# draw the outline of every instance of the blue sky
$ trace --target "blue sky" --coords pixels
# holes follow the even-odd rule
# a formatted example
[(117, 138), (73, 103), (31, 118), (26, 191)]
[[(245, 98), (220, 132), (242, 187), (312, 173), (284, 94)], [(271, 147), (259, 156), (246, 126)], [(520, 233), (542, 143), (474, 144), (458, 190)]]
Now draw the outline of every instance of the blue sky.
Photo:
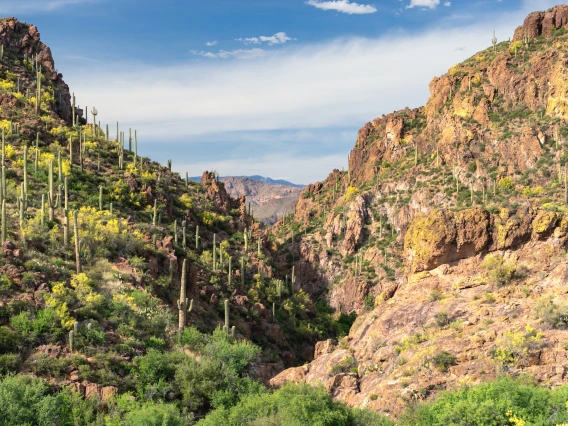
[(223, 175), (262, 175), (304, 183), (324, 179), (332, 169), (344, 167), (358, 129), (373, 118), (407, 106), (416, 107), (426, 104), (430, 79), (489, 45), (494, 27), (500, 40), (508, 39), (529, 11), (542, 10), (562, 2), (550, 0), (357, 0), (187, 0), (0, 0), (0, 16), (15, 16), (38, 27), (44, 42), (52, 48), (57, 68), (76, 95), (80, 105), (97, 106), (101, 121), (138, 129), (141, 153), (163, 162), (172, 157), (174, 170), (199, 176), (203, 170), (216, 170)]

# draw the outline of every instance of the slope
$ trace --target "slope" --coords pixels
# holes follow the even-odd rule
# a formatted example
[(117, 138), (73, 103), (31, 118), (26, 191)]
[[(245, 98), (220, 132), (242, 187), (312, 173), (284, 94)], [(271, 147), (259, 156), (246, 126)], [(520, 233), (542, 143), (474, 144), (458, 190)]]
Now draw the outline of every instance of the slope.
[(558, 6), (550, 10), (529, 15), (510, 42), (497, 43), (453, 68), (430, 84), (431, 95), (425, 107), (399, 111), (373, 120), (360, 130), (346, 172), (333, 171), (325, 181), (308, 186), (299, 199), (294, 217), (281, 220), (271, 231), (280, 246), (281, 262), (293, 259), (299, 286), (315, 297), (325, 297), (338, 312), (356, 312), (360, 315), (347, 337), (339, 342), (329, 341), (317, 345), (315, 362), (284, 372), (271, 381), (275, 386), (289, 380), (323, 383), (332, 395), (350, 404), (369, 407), (395, 416), (410, 402), (430, 398), (440, 390), (490, 379), (498, 372), (527, 373), (549, 386), (564, 383), (566, 324), (561, 320), (567, 309), (561, 296), (565, 291), (568, 195), (566, 164), (568, 128), (566, 124), (568, 29), (568, 6)]

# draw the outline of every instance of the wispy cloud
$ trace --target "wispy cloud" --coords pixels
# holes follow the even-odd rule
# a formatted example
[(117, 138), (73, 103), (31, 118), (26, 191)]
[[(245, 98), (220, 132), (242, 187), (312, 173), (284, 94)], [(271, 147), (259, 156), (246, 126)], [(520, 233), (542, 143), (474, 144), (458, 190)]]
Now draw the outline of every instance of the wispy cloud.
[[(498, 34), (511, 34), (529, 11), (547, 9), (551, 1), (530, 2), (512, 13), (490, 13), (476, 18), (474, 24), (444, 22), (419, 33), (398, 33), (376, 38), (345, 38), (268, 52), (246, 61), (192, 61), (177, 65), (158, 65), (118, 63), (86, 64), (78, 60), (70, 65), (58, 63), (59, 69), (66, 70), (65, 79), (77, 96), (80, 104), (97, 105), (102, 123), (120, 120), (121, 125), (138, 129), (141, 150), (159, 159), (178, 158), (173, 167), (178, 170), (176, 163), (192, 163), (192, 175), (200, 174), (203, 168), (215, 167), (222, 175), (235, 174), (246, 167), (258, 167), (258, 174), (299, 176), (294, 180), (305, 183), (323, 178), (335, 167), (341, 168), (356, 137), (356, 130), (367, 121), (400, 108), (424, 105), (429, 95), (428, 85), (432, 78), (445, 72), (454, 64), (463, 60), (472, 53), (490, 46), (490, 36), (495, 28)], [(277, 134), (301, 130), (306, 132), (301, 144), (293, 145), (298, 140), (294, 134), (280, 139)], [(234, 52), (212, 52), (215, 57), (239, 57)], [(258, 134), (258, 141), (246, 141), (237, 135)], [(270, 166), (280, 168), (272, 174), (261, 163), (265, 159)], [(338, 129), (350, 129), (347, 135), (339, 135)], [(336, 157), (323, 161), (320, 155)], [(468, 51), (456, 50), (456, 46), (464, 47)], [(88, 69), (90, 78), (83, 78)]]
[(244, 38), (239, 38), (235, 40), (241, 42), (245, 44), (260, 44), (264, 42), (270, 45), (280, 44), (284, 44), (289, 41), (294, 40), (288, 36), (285, 32), (279, 32), (271, 36), (264, 36)]
[(218, 44), (218, 41), (214, 40), (216, 41), (209, 41), (204, 44), (209, 47), (210, 47), (214, 46)]
[[(421, 7), (425, 8), (434, 9), (440, 4), (440, 0), (411, 0), (409, 5), (405, 7), (408, 8)], [(449, 2), (446, 2), (449, 3), (444, 5), (446, 6), (450, 6)]]
[(343, 13), (350, 14), (369, 14), (377, 12), (377, 10), (374, 6), (370, 5), (361, 4), (353, 3), (348, 0), (335, 0), (329, 1), (313, 0), (309, 0), (305, 3), (309, 5), (322, 10), (331, 10)]
[(83, 4), (100, 2), (105, 0), (2, 0), (0, 3), (0, 13), (7, 15), (12, 14), (28, 12), (38, 12), (53, 11), (60, 8)]
[(231, 58), (246, 59), (257, 58), (263, 56), (267, 53), (265, 50), (258, 48), (252, 49), (238, 49), (230, 51), (224, 50), (220, 50), (217, 52), (204, 51), (190, 50), (191, 54), (207, 58), (214, 59), (227, 59)]

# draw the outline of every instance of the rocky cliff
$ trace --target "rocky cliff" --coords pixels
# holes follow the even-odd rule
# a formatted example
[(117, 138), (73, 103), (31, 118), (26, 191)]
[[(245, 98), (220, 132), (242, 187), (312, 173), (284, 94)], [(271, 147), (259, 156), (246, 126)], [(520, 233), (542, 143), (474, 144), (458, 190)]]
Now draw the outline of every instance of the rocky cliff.
[(270, 232), (280, 244), (280, 261), (294, 264), (298, 275), (296, 287), (326, 298), (337, 312), (356, 312), (360, 315), (347, 337), (339, 342), (319, 343), (312, 363), (282, 373), (273, 380), (275, 387), (288, 380), (323, 383), (333, 395), (347, 403), (397, 415), (406, 403), (427, 398), (442, 389), (495, 377), (498, 372), (527, 373), (552, 386), (565, 382), (566, 352), (561, 342), (567, 337), (562, 317), (568, 312), (561, 295), (566, 293), (566, 226), (568, 222), (567, 125), (568, 6), (559, 6), (543, 13), (532, 13), (516, 31), (512, 41), (499, 43), (452, 67), (446, 75), (432, 79), (429, 99), (424, 107), (399, 111), (374, 119), (359, 130), (346, 172), (333, 171), (325, 181), (308, 186), (302, 193), (293, 218), (280, 221)]
[[(24, 94), (28, 89), (33, 94), (35, 90), (35, 80), (28, 78), (27, 68), (31, 68), (32, 62), (36, 62), (41, 68), (44, 77), (53, 88), (53, 99), (47, 106), (61, 119), (70, 124), (72, 120), (71, 96), (68, 85), (64, 82), (62, 74), (57, 72), (50, 48), (40, 40), (40, 34), (37, 27), (21, 22), (15, 18), (0, 19), (0, 42), (4, 47), (4, 53), (11, 61), (10, 65), (3, 65), (0, 69), (4, 73), (8, 70), (16, 74), (19, 78), (18, 83), (20, 91)], [(14, 107), (9, 96), (3, 96), (0, 102), (1, 107)]]

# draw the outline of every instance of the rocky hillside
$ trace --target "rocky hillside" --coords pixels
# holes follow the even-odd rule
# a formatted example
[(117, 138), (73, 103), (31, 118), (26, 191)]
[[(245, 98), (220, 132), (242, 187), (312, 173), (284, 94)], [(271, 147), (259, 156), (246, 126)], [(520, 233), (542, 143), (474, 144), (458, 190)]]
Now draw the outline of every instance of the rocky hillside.
[(265, 183), (245, 177), (224, 177), (219, 179), (224, 184), (227, 191), (231, 197), (236, 198), (244, 196), (248, 207), (250, 202), (251, 213), (254, 218), (267, 225), (272, 225), (281, 218), (294, 212), (294, 207), (299, 198), (302, 188), (286, 185)]
[(279, 221), (271, 232), (279, 248), (280, 261), (294, 261), (298, 285), (312, 295), (325, 297), (338, 312), (357, 312), (360, 316), (345, 339), (317, 344), (315, 362), (282, 373), (273, 380), (275, 386), (290, 380), (324, 384), (335, 397), (354, 406), (364, 406), (396, 416), (408, 402), (428, 399), (440, 390), (486, 380), (501, 372), (530, 374), (543, 383), (554, 386), (566, 381), (566, 307), (562, 295), (566, 293), (568, 201), (567, 168), (568, 120), (568, 6), (558, 6), (548, 11), (530, 14), (510, 42), (498, 43), (452, 67), (447, 74), (433, 79), (426, 107), (407, 109), (374, 119), (359, 130), (346, 172), (333, 171), (325, 181), (308, 186), (299, 199), (294, 217)]
[[(223, 401), (237, 389), (260, 391), (268, 380), (285, 367), (300, 364), (311, 358), (316, 341), (343, 333), (353, 320), (333, 318), (328, 310), (315, 304), (306, 293), (293, 287), (295, 276), (291, 266), (273, 262), (274, 244), (262, 233), (260, 223), (248, 214), (244, 196), (231, 198), (222, 182), (216, 181), (214, 173), (204, 172), (199, 183), (186, 182), (168, 168), (140, 155), (138, 139), (144, 136), (119, 129), (110, 136), (109, 127), (96, 121), (98, 110), (82, 111), (55, 67), (49, 48), (42, 43), (37, 29), (14, 18), (0, 19), (0, 128), (1, 132), (0, 227), (0, 376), (8, 372), (23, 374), (19, 387), (30, 384), (28, 373), (41, 378), (34, 386), (54, 385), (41, 391), (71, 388), (83, 397), (113, 402), (118, 420), (106, 424), (125, 424), (123, 417), (134, 408), (123, 410), (112, 396), (127, 393), (164, 409), (184, 416), (183, 424), (191, 424)], [(0, 408), (0, 424), (48, 424), (26, 421), (7, 423)], [(49, 424), (91, 424), (50, 420)], [(99, 405), (81, 411), (86, 415)]]

